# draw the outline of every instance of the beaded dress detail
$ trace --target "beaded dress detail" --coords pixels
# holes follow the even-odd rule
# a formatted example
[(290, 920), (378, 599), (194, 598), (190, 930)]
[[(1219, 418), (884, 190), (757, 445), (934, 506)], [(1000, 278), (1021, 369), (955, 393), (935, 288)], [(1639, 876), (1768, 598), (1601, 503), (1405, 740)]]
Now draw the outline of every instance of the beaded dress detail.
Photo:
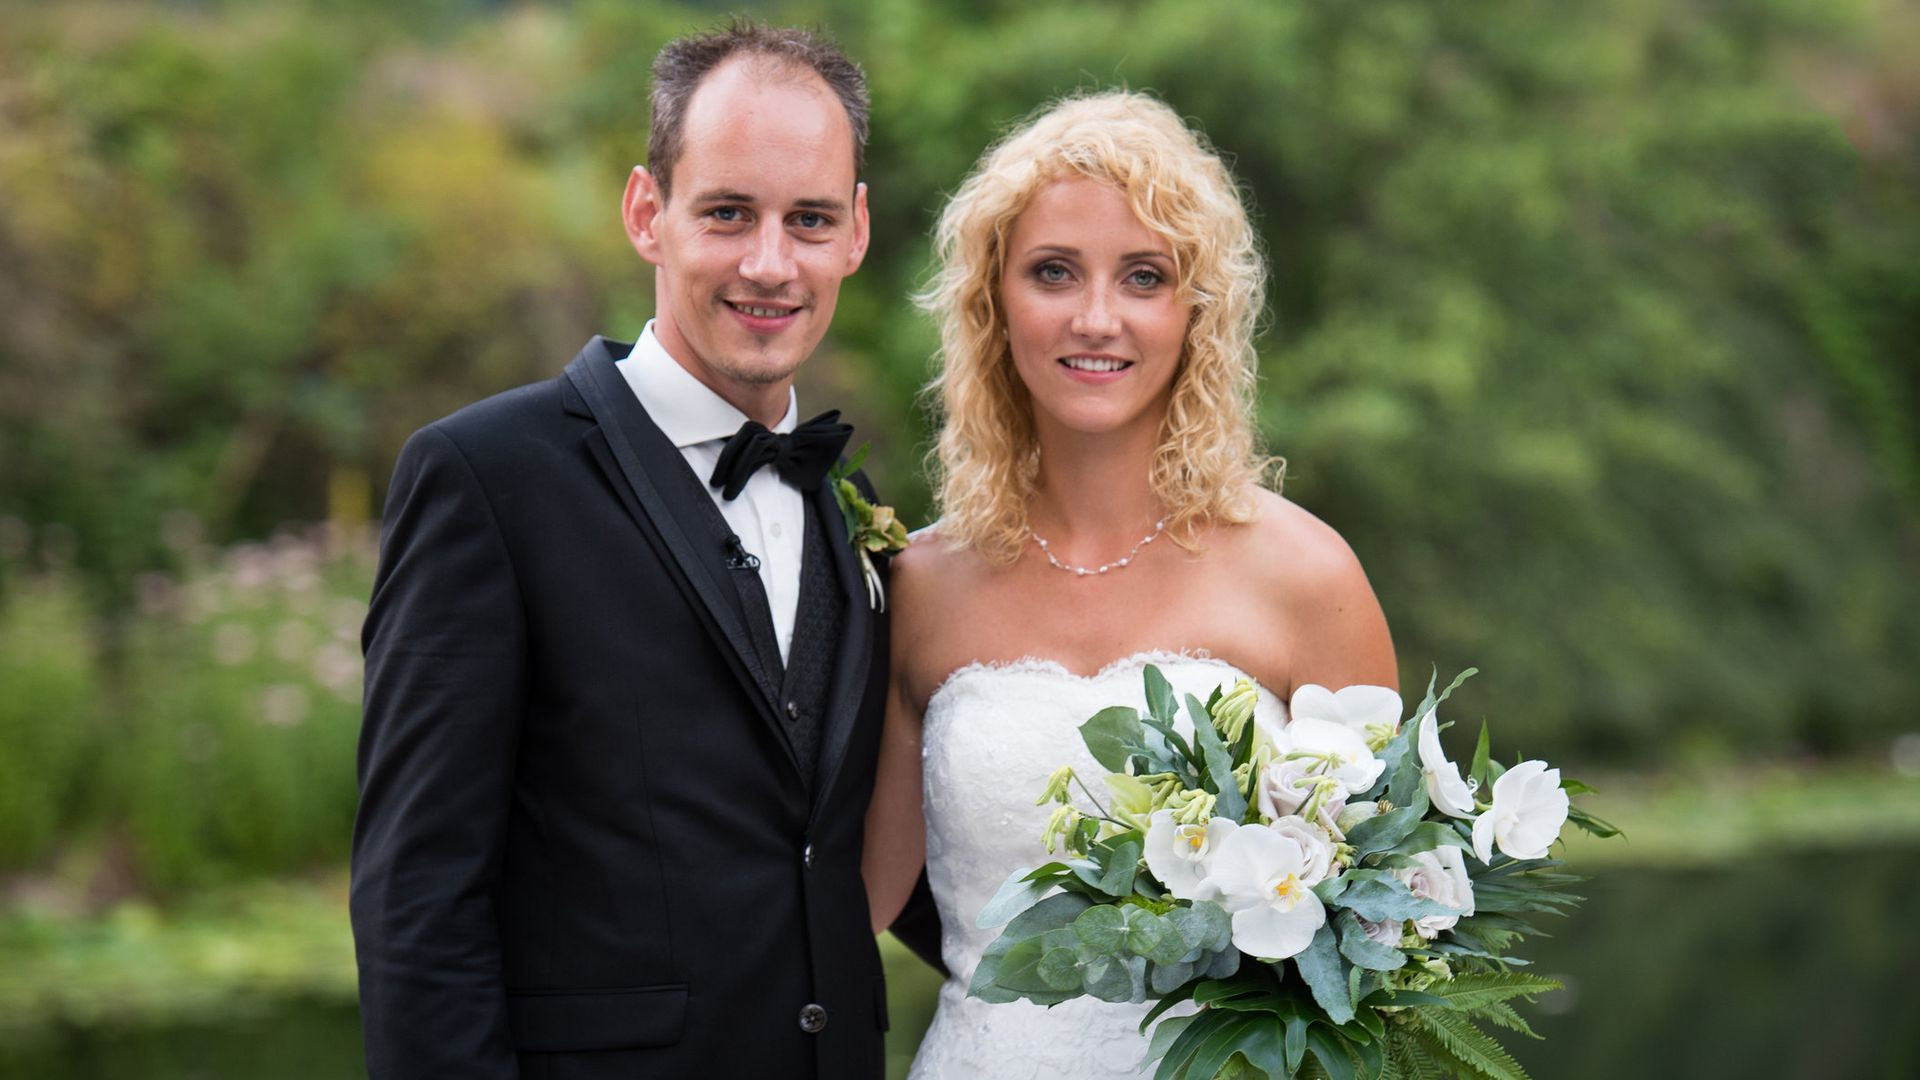
[[(1234, 666), (1201, 654), (1150, 652), (1119, 659), (1092, 676), (1080, 676), (1049, 660), (1024, 660), (1006, 664), (971, 664), (956, 671), (932, 694), (923, 721), (923, 773), (929, 881), (941, 915), (943, 959), (952, 975), (939, 991), (937, 1010), (909, 1074), (912, 1080), (1097, 1080), (1135, 1076), (1148, 1045), (1137, 1027), (1149, 1006), (1079, 998), (1046, 1008), (1024, 1001), (993, 1005), (965, 996), (978, 959), (1002, 928), (977, 929), (974, 918), (1012, 871), (1049, 860), (1039, 838), (1053, 807), (1033, 805), (1051, 772), (1065, 763), (1072, 766), (1104, 801), (1103, 769), (1086, 750), (1077, 728), (1098, 710), (1115, 705), (1145, 706), (1141, 675), (1147, 663), (1158, 667), (1177, 693), (1206, 699), (1213, 689), (1244, 677)], [(1275, 731), (1285, 724), (1284, 704), (1262, 687), (1255, 719)]]

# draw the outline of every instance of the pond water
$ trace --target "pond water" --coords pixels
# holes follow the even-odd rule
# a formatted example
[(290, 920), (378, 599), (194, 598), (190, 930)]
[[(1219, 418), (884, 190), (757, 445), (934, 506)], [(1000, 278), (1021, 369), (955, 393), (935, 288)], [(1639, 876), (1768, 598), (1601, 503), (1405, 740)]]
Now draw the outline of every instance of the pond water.
[[(1920, 1075), (1920, 1026), (1912, 1023), (1911, 971), (1920, 954), (1920, 852), (1894, 850), (1837, 855), (1806, 853), (1699, 870), (1610, 868), (1587, 884), (1588, 905), (1531, 948), (1537, 970), (1563, 978), (1569, 988), (1526, 1010), (1545, 1042), (1509, 1036), (1506, 1044), (1538, 1080), (1617, 1080), (1640, 1077), (1903, 1080)], [(295, 1002), (215, 1026), (58, 1031), (0, 1041), (0, 1077), (108, 1080), (317, 1080), (361, 1076), (357, 1017), (351, 1004)], [(931, 1012), (932, 974), (904, 956), (894, 969), (892, 1075), (901, 1076)]]

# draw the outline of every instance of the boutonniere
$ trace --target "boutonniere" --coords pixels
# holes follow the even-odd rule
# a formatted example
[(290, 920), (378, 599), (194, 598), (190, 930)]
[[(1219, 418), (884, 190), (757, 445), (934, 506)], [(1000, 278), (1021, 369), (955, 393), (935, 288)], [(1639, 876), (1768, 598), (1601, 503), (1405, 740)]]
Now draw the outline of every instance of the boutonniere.
[(871, 606), (874, 610), (885, 611), (884, 589), (872, 559), (873, 554), (897, 552), (905, 548), (909, 541), (907, 530), (891, 506), (869, 503), (849, 478), (865, 461), (870, 444), (864, 444), (850, 456), (830, 469), (828, 479), (845, 523), (849, 539), (859, 556)]

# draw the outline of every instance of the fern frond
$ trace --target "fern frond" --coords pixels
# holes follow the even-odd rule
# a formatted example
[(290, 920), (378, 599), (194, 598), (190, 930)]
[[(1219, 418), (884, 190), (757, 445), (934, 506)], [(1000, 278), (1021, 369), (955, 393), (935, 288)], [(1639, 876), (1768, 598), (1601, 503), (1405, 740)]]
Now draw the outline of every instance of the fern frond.
[(1478, 1019), (1484, 1019), (1498, 1026), (1524, 1035), (1537, 1040), (1542, 1038), (1530, 1026), (1510, 1005), (1504, 1002), (1495, 1002), (1466, 1010), (1468, 1016)]
[(1493, 1039), (1460, 1014), (1434, 1008), (1417, 1008), (1411, 1011), (1413, 1022), (1443, 1047), (1448, 1055), (1474, 1074), (1493, 1080), (1527, 1080), (1527, 1075), (1518, 1063)]
[(1516, 997), (1528, 997), (1560, 988), (1562, 984), (1551, 978), (1517, 972), (1464, 974), (1428, 986), (1424, 992), (1446, 1000), (1451, 1008), (1469, 1011)]

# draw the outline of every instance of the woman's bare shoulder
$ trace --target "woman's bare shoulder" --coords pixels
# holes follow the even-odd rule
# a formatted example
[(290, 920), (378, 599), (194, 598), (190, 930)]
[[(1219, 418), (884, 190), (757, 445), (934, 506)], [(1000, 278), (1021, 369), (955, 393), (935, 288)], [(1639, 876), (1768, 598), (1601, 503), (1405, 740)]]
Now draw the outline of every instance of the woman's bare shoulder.
[(1263, 490), (1256, 502), (1258, 517), (1245, 526), (1236, 546), (1236, 572), (1242, 573), (1268, 605), (1276, 624), (1292, 628), (1288, 664), (1294, 683), (1313, 682), (1334, 686), (1362, 682), (1390, 685), (1397, 681), (1390, 633), (1369, 579), (1350, 545), (1333, 527), (1293, 501)]
[(1326, 590), (1336, 591), (1366, 584), (1365, 574), (1349, 543), (1329, 524), (1288, 498), (1264, 488), (1255, 495), (1256, 518), (1247, 524), (1247, 535), (1239, 553), (1242, 559), (1256, 563), (1251, 569), (1258, 577), (1294, 595), (1311, 595)]

